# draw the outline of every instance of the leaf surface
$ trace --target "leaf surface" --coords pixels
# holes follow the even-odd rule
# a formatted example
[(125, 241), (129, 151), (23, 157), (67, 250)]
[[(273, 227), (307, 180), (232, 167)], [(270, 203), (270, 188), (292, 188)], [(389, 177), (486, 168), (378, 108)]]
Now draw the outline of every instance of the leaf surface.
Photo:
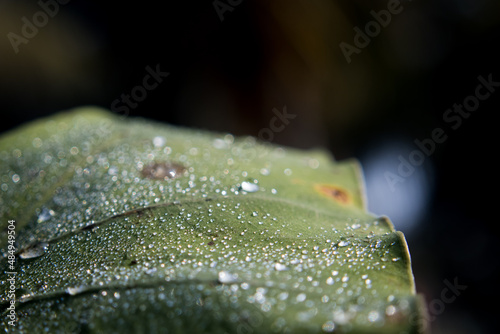
[[(0, 137), (2, 178), (0, 186), (1, 268), (0, 300), (3, 326), (9, 330), (90, 333), (182, 332), (217, 333), (319, 333), (323, 332), (382, 333), (418, 333), (420, 315), (406, 242), (386, 217), (375, 217), (366, 211), (360, 169), (355, 161), (336, 162), (324, 151), (304, 151), (258, 143), (252, 137), (242, 138), (170, 126), (139, 119), (123, 119), (98, 108), (86, 107), (34, 122)], [(6, 316), (9, 303), (7, 226), (9, 220), (16, 220), (16, 302), (17, 327), (9, 327)]]

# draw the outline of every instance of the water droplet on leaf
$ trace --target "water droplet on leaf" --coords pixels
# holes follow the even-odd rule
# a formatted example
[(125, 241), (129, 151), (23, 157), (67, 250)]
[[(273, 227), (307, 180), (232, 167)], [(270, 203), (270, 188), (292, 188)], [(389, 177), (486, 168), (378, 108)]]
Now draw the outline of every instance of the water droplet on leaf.
[(306, 295), (305, 293), (301, 293), (299, 294), (298, 294), (296, 298), (297, 302), (301, 302), (305, 301), (307, 296)]
[(274, 267), (276, 271), (284, 271), (288, 269), (284, 264), (279, 263), (275, 263)]
[(223, 139), (217, 138), (219, 139), (215, 139), (212, 144), (217, 149), (225, 149), (229, 146), (228, 145)]
[(67, 293), (71, 295), (75, 295), (83, 291), (84, 291), (84, 287), (80, 286), (78, 287), (68, 287), (66, 290)]
[(349, 241), (345, 241), (343, 240), (339, 242), (338, 245), (340, 247), (344, 247), (349, 245), (350, 243)]
[(49, 244), (44, 242), (40, 242), (40, 243), (34, 245), (22, 251), (18, 256), (22, 259), (30, 259), (42, 256), (47, 250), (49, 245)]
[(55, 215), (55, 212), (46, 208), (43, 208), (37, 219), (38, 224), (39, 223), (42, 223), (48, 220)]
[(229, 284), (237, 282), (238, 275), (236, 274), (232, 274), (226, 271), (220, 271), (218, 274), (218, 282), (224, 284)]
[(396, 312), (396, 307), (393, 305), (389, 305), (388, 307), (387, 305), (386, 312), (385, 310), (387, 316), (393, 316)]
[(154, 146), (160, 148), (158, 147), (163, 147), (166, 142), (165, 138), (161, 136), (157, 136), (153, 138), (153, 144)]
[(249, 192), (250, 193), (255, 192), (259, 190), (259, 186), (257, 184), (245, 181), (241, 183), (240, 189), (243, 191)]
[(146, 166), (142, 170), (142, 175), (147, 178), (159, 180), (164, 180), (171, 179), (182, 176), (186, 170), (184, 166), (178, 163), (172, 162), (155, 162)]
[(329, 332), (333, 332), (335, 328), (335, 324), (331, 321), (327, 321), (322, 325), (322, 329), (323, 331), (328, 333)]
[(379, 320), (380, 318), (380, 314), (376, 311), (370, 311), (368, 315), (368, 320), (371, 322), (375, 322)]
[(33, 292), (28, 289), (22, 288), (20, 288), (16, 291), (15, 296), (16, 294), (16, 299), (18, 299), (22, 302), (24, 302), (32, 298), (33, 296)]

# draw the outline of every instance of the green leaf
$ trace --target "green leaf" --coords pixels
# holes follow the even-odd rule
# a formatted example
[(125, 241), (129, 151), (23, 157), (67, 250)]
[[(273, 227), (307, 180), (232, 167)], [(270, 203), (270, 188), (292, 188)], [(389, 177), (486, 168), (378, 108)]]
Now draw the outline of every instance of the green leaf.
[[(16, 332), (137, 333), (264, 333), (268, 332), (309, 333), (416, 333), (422, 328), (422, 318), (412, 276), (408, 250), (402, 233), (396, 232), (388, 219), (375, 217), (366, 211), (359, 165), (354, 161), (337, 162), (324, 151), (303, 151), (256, 142), (252, 137), (242, 138), (175, 127), (139, 119), (124, 119), (97, 108), (87, 107), (31, 123), (0, 137), (2, 169), (0, 189), (1, 265), (0, 309), (3, 328)], [(14, 270), (9, 269), (8, 244), (9, 220), (15, 220), (16, 261)], [(10, 284), (8, 272), (15, 272), (16, 303), (16, 327), (9, 325)]]

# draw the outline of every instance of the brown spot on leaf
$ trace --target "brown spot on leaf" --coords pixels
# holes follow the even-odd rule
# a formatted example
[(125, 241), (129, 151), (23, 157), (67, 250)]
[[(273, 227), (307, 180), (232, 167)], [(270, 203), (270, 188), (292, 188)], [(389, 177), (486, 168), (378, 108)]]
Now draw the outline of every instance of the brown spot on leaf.
[(186, 169), (183, 165), (175, 162), (154, 162), (142, 168), (142, 175), (147, 178), (159, 180), (166, 180), (171, 179), (182, 176), (185, 173)]
[(317, 184), (316, 186), (315, 184), (315, 189), (322, 194), (328, 197), (333, 199), (339, 203), (344, 205), (349, 204), (350, 204), (352, 200), (346, 190), (334, 185), (321, 184)]

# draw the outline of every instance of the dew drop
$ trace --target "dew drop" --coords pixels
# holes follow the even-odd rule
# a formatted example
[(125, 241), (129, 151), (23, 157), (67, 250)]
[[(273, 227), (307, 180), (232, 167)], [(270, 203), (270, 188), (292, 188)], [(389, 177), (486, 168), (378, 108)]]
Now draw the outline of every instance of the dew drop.
[(255, 192), (259, 190), (259, 186), (257, 184), (245, 181), (241, 183), (240, 189), (243, 191), (249, 192), (250, 193)]
[(298, 294), (296, 298), (297, 302), (302, 302), (306, 300), (306, 295), (305, 293), (302, 293)]
[(385, 312), (387, 316), (393, 316), (396, 312), (397, 311), (395, 306), (394, 305), (391, 305), (387, 306), (387, 307)]
[(77, 155), (79, 152), (79, 148), (75, 146), (71, 147), (70, 151), (71, 155)]
[(333, 318), (335, 322), (341, 324), (345, 324), (349, 322), (349, 317), (347, 313), (341, 310), (334, 311)]
[(155, 162), (145, 166), (142, 170), (142, 175), (147, 178), (159, 180), (164, 180), (171, 179), (182, 176), (186, 170), (184, 166), (178, 163), (172, 162)]
[(379, 320), (380, 319), (380, 315), (379, 312), (375, 311), (370, 311), (368, 315), (368, 321), (373, 322), (375, 322)]
[(329, 285), (333, 285), (334, 283), (334, 279), (331, 277), (329, 277), (326, 281), (327, 284)]
[(20, 158), (22, 155), (22, 151), (18, 149), (14, 149), (12, 152), (13, 156), (16, 158)]
[(322, 329), (323, 331), (328, 333), (329, 332), (333, 332), (335, 329), (335, 325), (333, 321), (327, 321), (322, 325)]
[(24, 302), (32, 298), (33, 297), (33, 293), (28, 289), (23, 288), (19, 288), (16, 292), (15, 294), (17, 299), (18, 299), (22, 302)]
[(36, 244), (22, 251), (18, 256), (22, 259), (30, 259), (42, 256), (47, 250), (49, 245), (48, 243), (42, 242), (37, 244)]
[(276, 271), (284, 271), (288, 269), (284, 264), (279, 263), (275, 263), (274, 267)]
[(84, 291), (84, 287), (80, 286), (78, 287), (68, 287), (66, 290), (67, 293), (71, 295), (75, 295), (83, 291)]
[(218, 274), (218, 282), (223, 284), (227, 284), (236, 283), (237, 281), (238, 275), (236, 274), (232, 274), (226, 271), (220, 271)]
[(33, 147), (38, 148), (40, 148), (42, 146), (43, 142), (40, 138), (37, 137), (33, 139), (32, 143)]
[(283, 292), (278, 295), (278, 299), (283, 301), (287, 300), (288, 296), (289, 296), (288, 292)]
[(158, 148), (163, 147), (165, 145), (166, 141), (164, 137), (160, 136), (157, 136), (153, 138), (153, 145)]
[(55, 212), (44, 207), (39, 215), (37, 219), (37, 223), (42, 223), (48, 220), (55, 215)]
[(350, 243), (349, 241), (345, 241), (343, 240), (339, 242), (338, 245), (340, 247), (344, 247), (349, 245)]
[(224, 149), (228, 148), (228, 144), (222, 139), (218, 138), (214, 140), (212, 144), (217, 149)]
[(12, 181), (15, 183), (19, 182), (20, 180), (20, 176), (18, 174), (14, 174), (12, 177)]
[(263, 169), (260, 169), (260, 173), (265, 176), (269, 175), (270, 173), (269, 169), (265, 168), (261, 168)]

